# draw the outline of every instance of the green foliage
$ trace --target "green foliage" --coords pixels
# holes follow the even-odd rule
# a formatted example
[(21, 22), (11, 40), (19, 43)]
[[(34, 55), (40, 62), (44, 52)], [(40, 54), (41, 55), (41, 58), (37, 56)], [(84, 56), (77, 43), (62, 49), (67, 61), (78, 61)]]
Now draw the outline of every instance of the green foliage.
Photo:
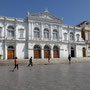
[(1, 53), (0, 56), (0, 60), (2, 56), (2, 55)]

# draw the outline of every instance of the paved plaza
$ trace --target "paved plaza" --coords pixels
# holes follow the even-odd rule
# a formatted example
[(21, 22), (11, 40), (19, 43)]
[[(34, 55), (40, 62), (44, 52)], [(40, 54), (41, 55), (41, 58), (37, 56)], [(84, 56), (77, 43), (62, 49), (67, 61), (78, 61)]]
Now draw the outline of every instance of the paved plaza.
[(14, 66), (0, 66), (0, 90), (90, 90), (90, 62), (86, 62), (82, 63), (77, 63), (67, 64), (69, 63), (65, 64), (66, 63), (62, 64), (58, 64), (42, 65), (35, 65), (32, 67), (28, 67), (24, 65), (23, 66), (19, 66), (19, 70), (18, 71), (16, 70), (13, 72), (11, 71), (13, 67)]

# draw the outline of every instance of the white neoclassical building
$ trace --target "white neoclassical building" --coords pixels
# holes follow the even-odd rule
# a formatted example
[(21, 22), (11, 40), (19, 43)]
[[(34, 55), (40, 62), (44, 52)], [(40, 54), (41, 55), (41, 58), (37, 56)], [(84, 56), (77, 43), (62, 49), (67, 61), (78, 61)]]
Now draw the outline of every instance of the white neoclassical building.
[(0, 55), (2, 55), (2, 59), (12, 59), (17, 56), (20, 59), (26, 59), (31, 57), (32, 56), (34, 58), (48, 58), (49, 56), (52, 58), (59, 58), (68, 57), (68, 54), (71, 54), (72, 57), (83, 57), (85, 53), (85, 50), (86, 46), (84, 41), (82, 38), (81, 32), (81, 28), (73, 26), (62, 25), (63, 21), (63, 20), (56, 17), (50, 13), (46, 10), (46, 11), (41, 13), (31, 14), (28, 11), (26, 19), (13, 18), (9, 17), (0, 17)]

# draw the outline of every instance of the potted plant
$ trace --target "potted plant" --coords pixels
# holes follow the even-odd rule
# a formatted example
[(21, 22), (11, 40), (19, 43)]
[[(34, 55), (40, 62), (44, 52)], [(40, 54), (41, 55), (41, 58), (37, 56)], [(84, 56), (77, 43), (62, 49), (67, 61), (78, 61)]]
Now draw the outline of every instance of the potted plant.
[(0, 60), (2, 56), (0, 53)]

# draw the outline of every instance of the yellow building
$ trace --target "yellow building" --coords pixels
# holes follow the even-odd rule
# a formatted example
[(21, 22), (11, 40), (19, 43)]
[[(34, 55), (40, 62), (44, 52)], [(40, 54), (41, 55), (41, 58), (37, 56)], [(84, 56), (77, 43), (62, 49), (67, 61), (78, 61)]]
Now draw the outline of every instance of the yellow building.
[(83, 49), (85, 52), (85, 56), (88, 56), (89, 58), (90, 54), (90, 22), (86, 21), (83, 22), (76, 26), (78, 26), (82, 28), (82, 38), (85, 40), (86, 44), (86, 50), (85, 48)]

